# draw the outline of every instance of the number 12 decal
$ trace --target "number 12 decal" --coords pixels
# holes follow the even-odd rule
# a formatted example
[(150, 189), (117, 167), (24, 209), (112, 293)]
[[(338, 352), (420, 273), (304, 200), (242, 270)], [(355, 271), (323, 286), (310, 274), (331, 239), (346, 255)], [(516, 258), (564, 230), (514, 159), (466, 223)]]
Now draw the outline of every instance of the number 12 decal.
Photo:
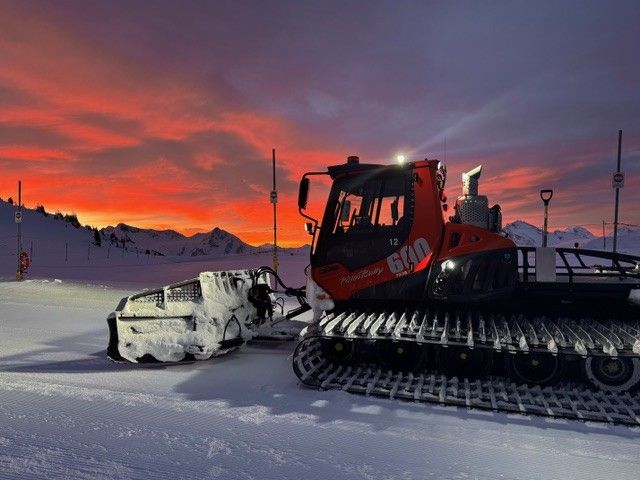
[[(405, 273), (408, 271), (412, 271), (416, 264), (426, 257), (431, 251), (427, 240), (423, 238), (417, 238), (412, 245), (403, 246), (400, 250), (387, 257), (387, 263), (392, 273), (396, 274)], [(391, 238), (390, 241), (392, 245), (398, 245), (393, 243), (394, 239), (397, 243), (397, 238)]]

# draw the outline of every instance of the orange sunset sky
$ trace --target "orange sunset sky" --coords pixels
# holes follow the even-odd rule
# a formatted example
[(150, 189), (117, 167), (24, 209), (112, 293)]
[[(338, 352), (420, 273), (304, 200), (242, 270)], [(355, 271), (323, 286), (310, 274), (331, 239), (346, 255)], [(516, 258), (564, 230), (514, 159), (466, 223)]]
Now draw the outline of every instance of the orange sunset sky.
[(505, 221), (522, 219), (539, 225), (541, 215), (540, 188), (554, 188), (550, 228), (582, 224), (596, 232), (603, 220), (613, 221), (613, 193), (610, 176), (615, 167), (618, 128), (623, 130), (623, 169), (627, 178), (621, 196), (621, 221), (640, 225), (640, 64), (637, 60), (640, 14), (633, 2), (622, 2), (613, 10), (605, 2), (570, 5), (478, 2), (200, 2), (0, 1), (0, 198), (16, 197), (17, 181), (22, 179), (27, 207), (43, 204), (49, 211), (76, 212), (82, 223), (100, 227), (122, 222), (140, 227), (169, 228), (188, 234), (222, 227), (254, 245), (271, 241), (271, 148), (278, 150), (280, 240), (287, 246), (309, 242), (296, 208), (297, 182), (304, 171), (321, 170), (355, 153), (365, 162), (386, 163), (399, 151), (412, 158), (444, 158), (445, 138), (450, 198), (460, 192), (460, 173), (482, 162), (481, 192), (502, 205)]

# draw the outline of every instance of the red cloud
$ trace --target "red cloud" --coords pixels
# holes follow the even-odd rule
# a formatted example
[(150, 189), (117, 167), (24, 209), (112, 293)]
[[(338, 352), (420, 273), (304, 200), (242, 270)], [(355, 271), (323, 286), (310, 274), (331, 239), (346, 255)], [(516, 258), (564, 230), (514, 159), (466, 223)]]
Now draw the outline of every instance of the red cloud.
[[(315, 141), (301, 134), (288, 122), (275, 116), (225, 105), (213, 109), (224, 113), (211, 113), (202, 106), (222, 103), (214, 85), (204, 87), (180, 72), (161, 71), (114, 53), (51, 23), (46, 17), (7, 8), (0, 50), (3, 68), (0, 72), (0, 86), (11, 92), (11, 101), (0, 105), (0, 127), (30, 129), (32, 134), (16, 143), (10, 138), (0, 138), (0, 158), (3, 168), (0, 190), (6, 194), (13, 191), (17, 180), (23, 179), (26, 203), (43, 203), (51, 210), (75, 211), (86, 222), (101, 226), (124, 221), (146, 227), (166, 226), (187, 232), (208, 230), (217, 225), (242, 235), (252, 243), (267, 242), (271, 237), (267, 193), (270, 189), (270, 177), (262, 184), (238, 178), (233, 186), (259, 192), (261, 199), (243, 200), (241, 194), (230, 195), (215, 188), (215, 178), (220, 169), (243, 160), (214, 154), (215, 146), (190, 144), (193, 135), (205, 132), (216, 132), (233, 136), (242, 144), (264, 155), (265, 166), (269, 164), (271, 147), (278, 146), (278, 162), (290, 180), (297, 179), (304, 170), (332, 163), (342, 155), (323, 148), (308, 149)], [(292, 199), (283, 193), (280, 206), (283, 242), (296, 243), (306, 240)], [(162, 142), (181, 143), (181, 149), (169, 158)], [(150, 140), (157, 146), (134, 157), (137, 148)], [(210, 171), (210, 177), (203, 176), (202, 171)]]
[[(144, 227), (171, 228), (187, 233), (209, 230), (216, 224), (255, 244), (271, 241), (270, 167), (271, 149), (276, 146), (280, 170), (279, 237), (283, 244), (292, 245), (310, 241), (304, 232), (295, 199), (295, 183), (306, 170), (322, 170), (328, 165), (343, 162), (348, 152), (319, 133), (305, 131), (282, 116), (257, 109), (228, 95), (229, 87), (216, 77), (202, 81), (195, 73), (158, 67), (153, 61), (121, 54), (55, 23), (42, 14), (6, 6), (3, 10), (3, 29), (0, 39), (0, 134), (0, 193), (5, 197), (14, 193), (17, 180), (22, 178), (27, 204), (43, 203), (50, 210), (75, 211), (83, 222), (101, 226), (123, 221)], [(596, 141), (579, 145), (554, 145), (455, 159), (449, 164), (450, 180), (447, 190), (452, 200), (460, 190), (459, 174), (481, 162), (485, 165), (480, 192), (490, 195), (490, 201), (502, 204), (505, 220), (521, 219), (539, 223), (541, 205), (537, 190), (550, 186), (558, 189), (552, 204), (552, 225), (574, 224), (612, 216), (608, 199), (611, 191), (604, 176), (597, 181), (571, 178), (584, 169), (592, 169), (613, 146)], [(326, 197), (326, 187), (315, 181), (311, 197), (320, 205)], [(584, 205), (583, 193), (588, 191), (594, 207), (588, 212), (580, 212), (578, 205)]]

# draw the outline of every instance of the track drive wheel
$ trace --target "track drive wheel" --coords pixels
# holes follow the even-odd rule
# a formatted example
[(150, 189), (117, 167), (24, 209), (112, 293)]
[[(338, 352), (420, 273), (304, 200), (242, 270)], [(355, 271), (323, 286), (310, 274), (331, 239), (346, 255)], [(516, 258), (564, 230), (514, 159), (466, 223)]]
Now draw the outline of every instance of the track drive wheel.
[(548, 353), (530, 352), (532, 353), (519, 353), (507, 355), (507, 370), (511, 378), (517, 382), (532, 385), (539, 385), (544, 386), (556, 384), (562, 377), (564, 372), (564, 365), (558, 356)]
[(493, 364), (493, 352), (487, 349), (470, 349), (466, 347), (454, 346), (440, 349), (440, 368), (448, 374), (454, 376), (469, 378), (481, 377), (486, 375), (491, 371)]
[(640, 358), (600, 356), (593, 356), (586, 359), (584, 365), (587, 378), (592, 385), (599, 389), (604, 391), (620, 393), (629, 391), (636, 387), (640, 381)]
[(376, 344), (376, 353), (377, 359), (380, 364), (395, 370), (406, 371), (416, 371), (422, 362), (424, 354), (423, 346), (414, 342), (383, 340), (379, 340)]
[(322, 347), (323, 355), (331, 362), (339, 364), (343, 364), (351, 362), (354, 352), (354, 342), (340, 337), (334, 338), (326, 338), (322, 340)]

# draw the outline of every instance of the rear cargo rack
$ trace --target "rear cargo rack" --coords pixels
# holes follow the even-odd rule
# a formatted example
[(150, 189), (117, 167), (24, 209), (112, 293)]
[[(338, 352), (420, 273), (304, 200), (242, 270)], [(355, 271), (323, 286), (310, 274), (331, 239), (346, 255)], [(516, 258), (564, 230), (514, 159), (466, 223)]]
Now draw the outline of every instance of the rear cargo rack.
[[(555, 251), (555, 274), (558, 278), (557, 283), (579, 284), (593, 282), (600, 284), (614, 283), (618, 284), (622, 283), (629, 284), (631, 288), (640, 288), (640, 257), (620, 253), (572, 248), (550, 248)], [(539, 247), (517, 247), (518, 253), (518, 266), (521, 283), (534, 283), (536, 278), (536, 253)]]

